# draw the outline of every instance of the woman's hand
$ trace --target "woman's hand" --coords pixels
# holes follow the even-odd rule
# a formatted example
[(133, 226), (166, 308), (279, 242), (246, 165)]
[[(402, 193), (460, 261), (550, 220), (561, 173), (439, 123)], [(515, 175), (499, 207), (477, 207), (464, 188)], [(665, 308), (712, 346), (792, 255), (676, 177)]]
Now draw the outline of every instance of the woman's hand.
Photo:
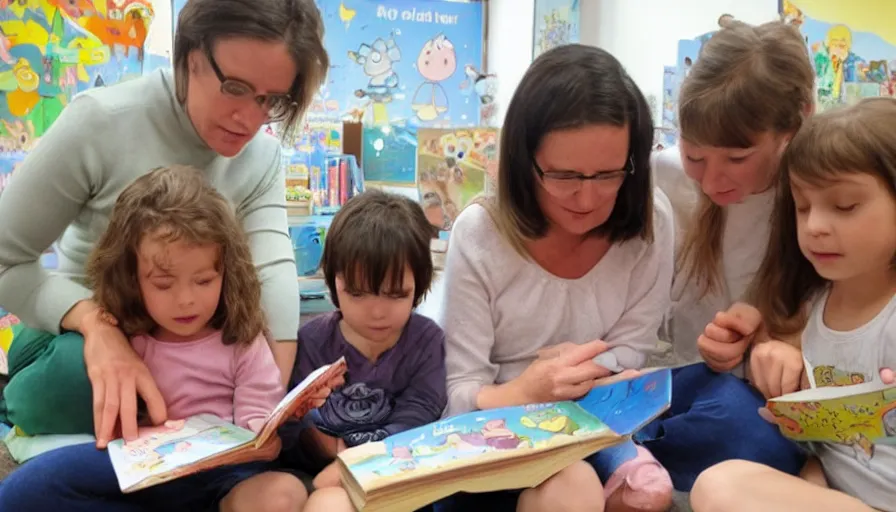
[(758, 344), (753, 348), (750, 359), (750, 368), (753, 385), (768, 399), (777, 397), (800, 390), (808, 385), (802, 353), (800, 349), (788, 343), (776, 340), (770, 340)]
[(698, 350), (709, 367), (718, 372), (726, 372), (733, 369), (742, 362), (745, 354), (761, 324), (761, 315), (754, 307), (741, 303), (736, 303), (726, 311), (717, 313), (712, 322), (707, 325), (703, 333), (697, 340)]
[(607, 369), (591, 361), (609, 348), (604, 341), (595, 340), (581, 345), (566, 343), (540, 351), (536, 360), (516, 379), (508, 383), (513, 389), (523, 403), (541, 403), (576, 399), (582, 397), (594, 386), (598, 379), (607, 377), (612, 373)]
[(150, 419), (154, 425), (163, 424), (167, 419), (167, 411), (163, 398), (146, 366), (129, 344), (114, 318), (98, 309), (83, 318), (80, 326), (84, 339), (84, 358), (88, 376), (92, 385), (94, 424), (98, 448), (103, 450), (114, 437), (120, 420), (121, 436), (127, 441), (131, 441), (138, 436), (137, 413), (137, 394), (141, 396), (146, 403)]

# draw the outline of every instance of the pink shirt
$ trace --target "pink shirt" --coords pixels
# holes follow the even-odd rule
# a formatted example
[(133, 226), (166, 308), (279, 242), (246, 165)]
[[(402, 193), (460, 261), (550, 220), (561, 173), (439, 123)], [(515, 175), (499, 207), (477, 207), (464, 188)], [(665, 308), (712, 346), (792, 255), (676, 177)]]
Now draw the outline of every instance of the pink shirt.
[(169, 419), (184, 419), (197, 414), (211, 414), (258, 433), (268, 415), (285, 395), (285, 389), (281, 384), (279, 371), (265, 337), (260, 335), (249, 345), (224, 345), (219, 331), (193, 342), (165, 342), (143, 335), (132, 338), (132, 345), (148, 367), (165, 401)]

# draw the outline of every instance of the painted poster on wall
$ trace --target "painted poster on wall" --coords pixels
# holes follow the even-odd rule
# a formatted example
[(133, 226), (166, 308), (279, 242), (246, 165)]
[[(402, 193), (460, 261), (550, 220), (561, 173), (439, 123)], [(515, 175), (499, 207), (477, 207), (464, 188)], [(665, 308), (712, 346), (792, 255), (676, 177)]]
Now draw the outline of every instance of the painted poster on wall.
[(785, 0), (780, 3), (782, 19), (798, 27), (807, 41), (816, 76), (817, 109), (822, 110), (841, 103), (851, 104), (867, 97), (896, 96), (896, 27), (891, 23), (896, 15), (896, 4), (889, 2), (878, 2), (871, 5), (858, 5), (812, 0)]
[(414, 128), (418, 126), (437, 127), (476, 126), (479, 122), (479, 101), (470, 79), (481, 74), (482, 46), (482, 4), (429, 0), (318, 0), (325, 26), (325, 44), (332, 61), (328, 79), (312, 109), (314, 113), (342, 117), (354, 115), (366, 124), (378, 125), (399, 124)]
[(391, 187), (414, 187), (416, 183), (417, 130), (404, 124), (365, 125), (362, 129), (362, 162), (365, 184), (374, 188)]
[(580, 20), (579, 0), (535, 0), (533, 44), (533, 59), (553, 48), (567, 44), (579, 42)]
[(12, 163), (3, 167), (16, 166), (21, 157), (9, 153), (27, 152), (51, 125), (74, 94), (89, 88), (107, 85), (143, 75), (146, 61), (164, 61), (168, 55), (150, 55), (146, 42), (155, 12), (151, 0), (80, 0), (76, 2), (52, 2), (43, 0), (26, 2), (3, 2), (0, 11), (0, 149)]
[(431, 224), (441, 230), (446, 231), (450, 229), (459, 212), (472, 200), (487, 191), (490, 171), (494, 173), (497, 166), (498, 144), (498, 131), (490, 128), (468, 129), (422, 129), (418, 130), (417, 180), (422, 206)]

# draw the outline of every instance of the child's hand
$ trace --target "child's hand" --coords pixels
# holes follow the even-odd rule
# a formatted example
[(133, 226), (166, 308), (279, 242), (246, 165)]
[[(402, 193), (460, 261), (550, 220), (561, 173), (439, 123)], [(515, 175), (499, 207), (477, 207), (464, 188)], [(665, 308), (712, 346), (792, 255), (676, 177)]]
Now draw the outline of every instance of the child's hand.
[(330, 381), (316, 393), (311, 398), (312, 409), (322, 407), (333, 390), (338, 389), (345, 384), (344, 377), (340, 375), (334, 378)]
[(880, 378), (884, 384), (889, 385), (896, 383), (896, 372), (889, 368), (884, 368), (880, 370)]
[(313, 480), (313, 485), (315, 489), (319, 489), (329, 487), (337, 487), (341, 485), (341, 477), (339, 469), (338, 462), (334, 461), (325, 467)]
[(804, 379), (804, 364), (801, 350), (790, 344), (776, 340), (770, 340), (756, 345), (753, 349), (750, 359), (750, 368), (752, 375), (752, 384), (767, 398), (775, 398), (799, 390)]
[(742, 362), (744, 355), (761, 323), (761, 316), (756, 308), (742, 303), (736, 303), (724, 312), (718, 312), (712, 322), (706, 326), (704, 332), (697, 340), (698, 350), (708, 366), (714, 370), (720, 372), (730, 371)]

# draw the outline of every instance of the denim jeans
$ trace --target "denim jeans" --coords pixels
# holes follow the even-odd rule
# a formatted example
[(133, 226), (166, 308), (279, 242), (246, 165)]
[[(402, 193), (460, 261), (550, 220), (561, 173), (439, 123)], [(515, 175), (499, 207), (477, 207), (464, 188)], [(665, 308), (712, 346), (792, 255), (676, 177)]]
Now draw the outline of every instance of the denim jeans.
[(792, 475), (798, 474), (806, 460), (805, 452), (795, 443), (782, 436), (778, 427), (762, 419), (757, 412), (766, 402), (759, 392), (744, 381), (730, 374), (717, 374), (702, 362), (673, 370), (673, 390), (670, 410), (633, 436), (637, 442), (647, 448), (668, 471), (677, 490), (690, 491), (698, 475), (704, 470), (718, 463), (732, 459), (740, 459), (760, 463)]
[(31, 459), (0, 482), (0, 510), (22, 512), (64, 511), (69, 512), (141, 512), (146, 510), (187, 511), (217, 511), (219, 502), (240, 482), (272, 468), (268, 463), (252, 463), (223, 467), (188, 476), (129, 494), (122, 494), (108, 453), (98, 449), (91, 443), (65, 447), (50, 451)]

